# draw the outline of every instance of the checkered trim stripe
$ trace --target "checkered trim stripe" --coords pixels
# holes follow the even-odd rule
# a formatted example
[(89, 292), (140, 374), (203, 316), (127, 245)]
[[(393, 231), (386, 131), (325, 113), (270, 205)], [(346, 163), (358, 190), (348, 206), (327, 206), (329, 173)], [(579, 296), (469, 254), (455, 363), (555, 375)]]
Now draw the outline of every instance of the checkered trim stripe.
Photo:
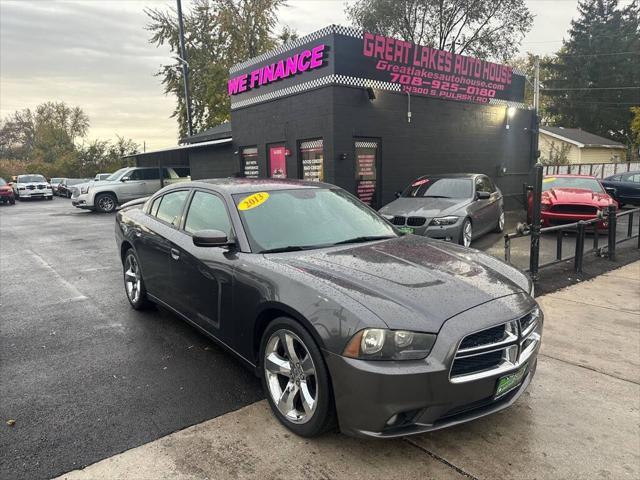
[(288, 43), (277, 47), (265, 53), (232, 66), (229, 71), (232, 74), (252, 65), (262, 62), (308, 43), (312, 42), (333, 33), (356, 38), (363, 38), (363, 31), (349, 27), (345, 27), (337, 25), (331, 25), (299, 38)]
[(489, 100), (489, 104), (494, 105), (503, 105), (507, 107), (513, 107), (521, 109), (530, 109), (530, 108), (527, 104), (520, 102), (516, 102), (503, 100), (499, 99), (492, 98)]
[(515, 74), (523, 76), (526, 76), (526, 74), (524, 71), (517, 67), (512, 67), (512, 72)]
[(355, 147), (358, 148), (377, 148), (378, 144), (377, 142), (368, 141), (356, 141), (355, 143)]
[(235, 102), (232, 100), (231, 108), (236, 109), (268, 101), (332, 84), (363, 88), (371, 87), (377, 89), (398, 92), (402, 91), (401, 85), (387, 82), (340, 75), (328, 75), (323, 77), (306, 82), (294, 85), (278, 90), (254, 97)]
[(319, 139), (315, 140), (307, 141), (300, 143), (300, 150), (321, 149), (323, 146), (323, 139)]

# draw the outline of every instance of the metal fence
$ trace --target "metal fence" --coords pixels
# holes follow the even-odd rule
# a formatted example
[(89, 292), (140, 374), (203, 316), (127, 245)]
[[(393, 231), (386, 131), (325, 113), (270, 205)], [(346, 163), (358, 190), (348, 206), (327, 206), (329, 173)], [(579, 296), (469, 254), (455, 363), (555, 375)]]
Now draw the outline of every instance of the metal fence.
[[(605, 256), (610, 260), (615, 260), (616, 245), (637, 238), (637, 248), (640, 248), (640, 208), (618, 211), (613, 206), (608, 209), (606, 214), (590, 220), (555, 226), (547, 227), (540, 229), (540, 234), (551, 233), (556, 233), (556, 258), (551, 261), (537, 265), (538, 269), (550, 266), (565, 261), (574, 260), (574, 269), (577, 274), (582, 272), (584, 256), (591, 253), (601, 257)], [(516, 232), (504, 235), (504, 243), (505, 261), (511, 263), (511, 240), (517, 238), (530, 237), (532, 231), (526, 226), (522, 226)], [(572, 255), (563, 257), (563, 240), (567, 231), (576, 231), (575, 249)], [(623, 217), (627, 217), (627, 231), (620, 239), (617, 235), (617, 228), (619, 221)], [(588, 227), (593, 227), (593, 242), (591, 248), (585, 249), (585, 238)], [(600, 246), (600, 232), (598, 226), (606, 224), (607, 234), (606, 244)], [(634, 218), (639, 218), (639, 234), (633, 234)]]
[(619, 163), (593, 163), (558, 165), (544, 165), (544, 175), (565, 174), (573, 174), (594, 176), (598, 178), (604, 178), (617, 173), (624, 173), (629, 171), (640, 170), (640, 162), (631, 162)]

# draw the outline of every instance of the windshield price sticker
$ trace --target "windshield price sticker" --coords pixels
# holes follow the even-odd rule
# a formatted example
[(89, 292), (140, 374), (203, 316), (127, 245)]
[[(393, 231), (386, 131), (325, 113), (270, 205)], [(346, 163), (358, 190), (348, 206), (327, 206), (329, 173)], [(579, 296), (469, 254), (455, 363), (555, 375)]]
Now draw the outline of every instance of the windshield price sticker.
[(257, 207), (264, 203), (269, 197), (269, 193), (265, 192), (259, 192), (244, 198), (238, 205), (238, 210), (244, 211), (252, 209)]

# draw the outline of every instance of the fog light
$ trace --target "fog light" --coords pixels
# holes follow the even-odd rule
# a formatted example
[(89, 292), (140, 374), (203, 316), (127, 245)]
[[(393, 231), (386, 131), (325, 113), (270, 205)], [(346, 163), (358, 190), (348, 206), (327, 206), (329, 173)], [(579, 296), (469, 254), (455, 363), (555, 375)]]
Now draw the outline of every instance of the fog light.
[(391, 426), (392, 425), (397, 421), (399, 415), (395, 414), (391, 417), (390, 417), (386, 423), (387, 426)]
[(452, 239), (452, 237), (448, 236), (446, 238), (445, 236), (445, 241), (451, 241)]

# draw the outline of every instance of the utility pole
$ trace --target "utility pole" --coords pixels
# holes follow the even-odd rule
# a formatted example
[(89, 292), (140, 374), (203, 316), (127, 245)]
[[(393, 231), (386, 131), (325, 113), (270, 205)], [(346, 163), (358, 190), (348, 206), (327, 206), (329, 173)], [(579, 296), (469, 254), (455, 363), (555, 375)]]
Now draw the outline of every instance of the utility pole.
[(535, 61), (534, 96), (534, 113), (532, 121), (531, 156), (531, 164), (535, 161), (534, 170), (534, 184), (532, 190), (532, 208), (531, 223), (530, 227), (531, 231), (530, 260), (529, 270), (533, 281), (537, 280), (539, 267), (539, 256), (541, 229), (541, 199), (543, 176), (543, 167), (539, 160), (539, 97), (540, 93), (539, 70), (539, 57), (536, 56)]
[(184, 38), (184, 31), (182, 11), (181, 4), (181, 0), (177, 0), (177, 8), (179, 32), (179, 41), (180, 55), (178, 58), (182, 66), (184, 89), (184, 98), (186, 110), (187, 132), (189, 137), (193, 135), (192, 126), (192, 119), (190, 98), (189, 91), (189, 67), (186, 54)]

